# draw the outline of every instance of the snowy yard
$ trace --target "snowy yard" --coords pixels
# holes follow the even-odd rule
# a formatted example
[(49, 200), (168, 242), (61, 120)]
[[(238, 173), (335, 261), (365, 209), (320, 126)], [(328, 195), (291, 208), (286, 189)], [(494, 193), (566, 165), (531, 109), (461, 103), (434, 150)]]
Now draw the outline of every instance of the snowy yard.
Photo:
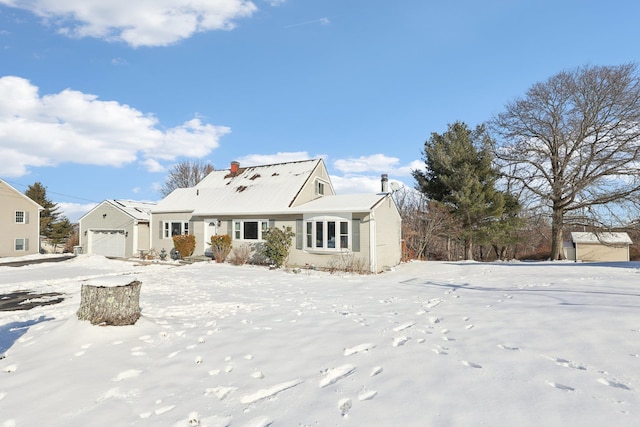
[[(64, 294), (64, 302), (21, 311), (0, 311), (0, 426), (516, 426), (640, 426), (640, 263), (583, 264), (567, 263), (479, 263), (413, 262), (379, 275), (358, 276), (306, 271), (297, 274), (258, 267), (199, 263), (188, 266), (169, 264), (144, 265), (84, 255), (68, 261), (17, 267), (0, 266), (0, 295), (19, 290)], [(81, 282), (122, 275), (142, 281), (142, 317), (134, 326), (100, 327), (76, 320)]]

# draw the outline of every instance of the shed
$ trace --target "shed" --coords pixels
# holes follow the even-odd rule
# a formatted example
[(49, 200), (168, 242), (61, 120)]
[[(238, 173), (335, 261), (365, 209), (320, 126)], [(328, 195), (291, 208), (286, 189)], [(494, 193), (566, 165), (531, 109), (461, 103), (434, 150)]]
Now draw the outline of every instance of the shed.
[(629, 261), (630, 257), (629, 248), (632, 242), (629, 236), (626, 232), (573, 232), (569, 235), (571, 239), (565, 247), (565, 253), (570, 260), (589, 262), (612, 262)]

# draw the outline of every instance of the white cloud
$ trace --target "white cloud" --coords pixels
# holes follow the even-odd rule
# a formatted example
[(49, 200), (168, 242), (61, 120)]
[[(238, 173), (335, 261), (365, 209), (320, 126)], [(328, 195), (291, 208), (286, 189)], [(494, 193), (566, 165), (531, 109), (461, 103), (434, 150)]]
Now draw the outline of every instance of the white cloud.
[(40, 96), (37, 87), (25, 79), (13, 76), (0, 77), (0, 158), (4, 159), (0, 165), (0, 176), (21, 176), (27, 174), (29, 167), (46, 166), (56, 166), (62, 163), (73, 163), (112, 166), (120, 166), (142, 159), (147, 168), (160, 168), (159, 160), (171, 161), (179, 157), (203, 157), (219, 146), (219, 138), (229, 132), (229, 128), (202, 123), (198, 117), (176, 127), (160, 131), (156, 117), (115, 101), (101, 101), (97, 96), (68, 89), (56, 94)]
[(336, 169), (344, 173), (351, 174), (349, 173), (377, 172), (388, 173), (395, 169), (397, 164), (399, 163), (399, 159), (395, 157), (390, 157), (383, 154), (374, 154), (367, 156), (362, 156), (357, 158), (341, 159), (336, 160), (333, 165)]
[(331, 175), (331, 181), (337, 195), (348, 194), (376, 193), (381, 191), (381, 182), (380, 177), (366, 176), (355, 176), (347, 177)]
[(418, 160), (414, 160), (407, 165), (400, 167), (394, 171), (394, 175), (401, 176), (411, 176), (411, 172), (414, 170), (418, 170), (425, 171), (425, 165), (424, 161)]
[(96, 203), (81, 204), (79, 203), (73, 203), (57, 202), (58, 207), (60, 208), (60, 212), (65, 216), (73, 223), (77, 222), (79, 219), (81, 217), (87, 213), (97, 205)]
[(166, 172), (167, 168), (154, 159), (147, 159), (141, 162), (141, 163), (145, 168), (148, 172), (155, 173)]
[(252, 154), (236, 159), (242, 166), (249, 166), (264, 165), (297, 161), (321, 158), (327, 157), (323, 155), (310, 156), (308, 152), (304, 151), (298, 152), (279, 152), (275, 154)]
[[(248, 0), (138, 0), (134, 1), (118, 0), (32, 0), (28, 1), (8, 0), (0, 0), (0, 4), (28, 10), (44, 19), (61, 33), (71, 37), (91, 37), (104, 39), (110, 41), (122, 41), (134, 47), (145, 46), (162, 46), (172, 44), (190, 37), (195, 33), (216, 30), (230, 30), (234, 28), (236, 20), (252, 16), (257, 10), (256, 4)], [(272, 5), (280, 5), (283, 1), (271, 0)]]

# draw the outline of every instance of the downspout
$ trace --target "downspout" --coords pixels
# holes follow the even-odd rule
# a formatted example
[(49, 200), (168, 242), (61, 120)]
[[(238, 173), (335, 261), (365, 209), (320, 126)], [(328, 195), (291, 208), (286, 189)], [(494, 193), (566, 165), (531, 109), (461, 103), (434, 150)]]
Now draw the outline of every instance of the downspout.
[(132, 256), (135, 256), (139, 249), (138, 244), (138, 231), (139, 221), (134, 219), (132, 229)]
[(369, 238), (370, 246), (369, 250), (370, 264), (370, 271), (375, 274), (377, 273), (377, 265), (376, 242), (376, 237), (375, 228), (376, 230), (375, 221), (375, 211), (371, 210), (370, 214), (369, 229)]

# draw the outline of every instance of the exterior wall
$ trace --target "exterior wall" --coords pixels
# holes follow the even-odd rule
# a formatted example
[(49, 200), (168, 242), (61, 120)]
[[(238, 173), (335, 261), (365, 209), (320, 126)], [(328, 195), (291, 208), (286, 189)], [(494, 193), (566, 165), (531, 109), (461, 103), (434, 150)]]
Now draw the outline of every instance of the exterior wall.
[[(38, 205), (26, 196), (0, 180), (0, 257), (14, 257), (35, 254), (39, 253), (40, 247), (40, 242), (39, 230), (40, 226), (39, 209)], [(16, 239), (26, 239), (26, 245), (24, 250), (18, 251), (15, 250)], [(25, 223), (16, 223), (16, 211), (25, 211)]]
[(629, 261), (629, 248), (627, 245), (621, 246), (611, 246), (600, 244), (590, 244), (578, 243), (576, 251), (578, 260), (586, 262), (602, 262)]
[[(368, 214), (364, 213), (353, 213), (351, 222), (352, 228), (352, 240), (359, 233), (359, 242), (351, 242), (352, 247), (357, 246), (355, 251), (342, 252), (338, 251), (321, 253), (311, 252), (305, 249), (300, 249), (296, 248), (296, 238), (294, 237), (288, 263), (292, 267), (304, 267), (311, 264), (317, 268), (325, 268), (340, 267), (355, 263), (365, 266), (366, 271), (371, 264), (369, 239), (370, 227), (370, 219)], [(296, 223), (294, 219), (287, 224), (292, 227), (292, 230), (296, 231)], [(358, 231), (353, 230), (357, 218)]]
[(80, 219), (79, 223), (80, 229), (80, 246), (82, 246), (83, 253), (91, 253), (91, 249), (89, 245), (89, 241), (92, 230), (124, 230), (126, 234), (125, 245), (125, 257), (131, 257), (135, 255), (133, 251), (138, 249), (134, 234), (134, 219), (109, 203), (103, 202), (86, 215)]
[(137, 244), (133, 251), (142, 250), (146, 250), (150, 249), (150, 226), (148, 222), (139, 222), (135, 228), (137, 229)]
[(321, 181), (325, 183), (324, 191), (324, 195), (334, 195), (334, 193), (330, 178), (325, 167), (317, 167), (310, 176), (308, 180), (302, 188), (295, 202), (292, 206), (293, 207), (297, 206), (320, 197), (316, 192), (315, 184), (317, 179), (323, 180)]
[[(197, 225), (197, 221), (193, 221), (191, 213), (187, 212), (180, 212), (176, 213), (155, 213), (151, 215), (150, 228), (151, 244), (151, 248), (156, 250), (159, 254), (163, 248), (168, 253), (174, 248), (172, 237), (167, 238), (163, 238), (162, 233), (163, 232), (162, 225), (164, 221), (176, 221), (189, 222), (189, 231), (191, 234)], [(196, 251), (201, 244), (196, 236)], [(195, 251), (193, 255), (198, 255)]]
[(376, 206), (374, 213), (376, 224), (376, 239), (375, 243), (376, 253), (376, 260), (375, 271), (380, 272), (386, 269), (400, 264), (402, 254), (401, 241), (401, 218), (397, 209), (391, 197), (387, 197), (380, 205)]

